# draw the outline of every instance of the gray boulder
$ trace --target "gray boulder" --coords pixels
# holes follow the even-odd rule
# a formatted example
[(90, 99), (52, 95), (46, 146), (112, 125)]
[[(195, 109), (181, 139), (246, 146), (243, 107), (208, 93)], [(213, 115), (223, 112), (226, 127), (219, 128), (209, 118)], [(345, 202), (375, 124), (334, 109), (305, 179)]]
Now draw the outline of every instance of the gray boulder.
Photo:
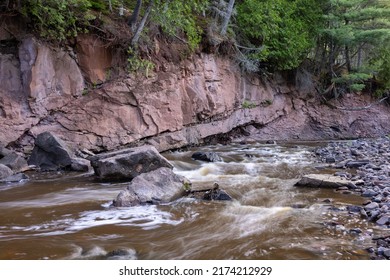
[(20, 182), (24, 180), (28, 180), (29, 178), (28, 176), (23, 173), (19, 173), (7, 177), (3, 179), (0, 178), (0, 182), (13, 183), (15, 183)]
[(131, 180), (141, 174), (145, 173), (164, 167), (172, 169), (173, 167), (168, 160), (161, 156), (154, 146), (142, 146), (140, 147), (125, 149), (107, 153), (100, 154), (89, 158), (96, 175), (103, 180)]
[(0, 164), (2, 164), (8, 167), (15, 173), (21, 172), (26, 170), (28, 169), (28, 165), (26, 160), (25, 159), (14, 152), (1, 146), (0, 147)]
[(116, 199), (113, 202), (113, 206), (120, 207), (136, 206), (137, 205), (166, 203), (171, 202), (186, 195), (189, 191), (190, 182), (184, 177), (176, 174), (169, 168), (163, 167), (153, 171), (139, 175), (132, 180), (126, 190), (120, 192)]
[(4, 179), (12, 175), (13, 175), (13, 171), (8, 167), (2, 164), (0, 164), (0, 179)]
[(326, 188), (332, 188), (347, 187), (357, 185), (362, 183), (362, 181), (352, 181), (345, 178), (338, 177), (333, 175), (323, 174), (307, 174), (309, 175), (304, 175), (294, 186), (303, 187)]
[(28, 161), (28, 165), (34, 165), (38, 167), (43, 171), (69, 170), (78, 171), (84, 171), (88, 170), (89, 163), (84, 162), (81, 168), (81, 161), (75, 157), (71, 151), (68, 147), (63, 141), (53, 134), (49, 132), (45, 132), (40, 134), (39, 134), (35, 140), (35, 145), (31, 155)]

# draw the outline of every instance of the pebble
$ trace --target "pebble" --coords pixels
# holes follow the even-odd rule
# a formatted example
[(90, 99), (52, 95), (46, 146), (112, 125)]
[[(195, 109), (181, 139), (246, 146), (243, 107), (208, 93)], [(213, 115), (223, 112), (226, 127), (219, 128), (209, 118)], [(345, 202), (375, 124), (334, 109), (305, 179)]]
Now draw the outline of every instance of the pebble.
[[(356, 213), (360, 212), (361, 217), (369, 220), (384, 228), (390, 228), (390, 137), (387, 136), (376, 139), (364, 139), (330, 143), (325, 147), (318, 148), (314, 152), (321, 162), (328, 164), (330, 168), (339, 169), (343, 169), (334, 173), (335, 176), (356, 180), (364, 182), (358, 186), (350, 186), (349, 190), (353, 193), (366, 197), (369, 201), (362, 207), (352, 206), (348, 206), (347, 209), (350, 213)], [(372, 249), (372, 259), (390, 259), (390, 237), (378, 238), (376, 243), (377, 247)], [(341, 188), (338, 190), (347, 193), (347, 189)]]

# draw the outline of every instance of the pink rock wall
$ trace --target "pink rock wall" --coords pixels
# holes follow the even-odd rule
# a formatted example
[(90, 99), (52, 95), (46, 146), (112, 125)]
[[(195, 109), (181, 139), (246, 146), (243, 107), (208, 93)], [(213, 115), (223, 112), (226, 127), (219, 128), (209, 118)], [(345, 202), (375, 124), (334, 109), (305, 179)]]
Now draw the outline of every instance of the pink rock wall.
[[(236, 127), (254, 123), (264, 128), (252, 130), (253, 139), (293, 139), (338, 138), (346, 136), (360, 136), (354, 129), (357, 120), (361, 119), (359, 112), (330, 111), (328, 107), (319, 112), (320, 104), (308, 101), (308, 96), (314, 92), (312, 84), (304, 81), (305, 75), (298, 76), (293, 86), (277, 74), (270, 82), (264, 82), (254, 75), (243, 74), (232, 60), (209, 54), (199, 54), (178, 64), (168, 63), (159, 72), (151, 72), (148, 78), (143, 75), (129, 75), (110, 80), (104, 75), (114, 59), (97, 39), (85, 38), (78, 42), (80, 48), (65, 50), (54, 48), (27, 37), (20, 42), (16, 53), (0, 53), (0, 144), (25, 147), (26, 151), (31, 148), (34, 137), (43, 131), (50, 131), (77, 147), (97, 151), (114, 149), (141, 141), (152, 144), (160, 151), (197, 143), (206, 137), (230, 131)], [(386, 121), (390, 109), (381, 105), (379, 111), (386, 117), (379, 118), (378, 129), (371, 132), (379, 134), (390, 131)], [(106, 81), (101, 87), (86, 91), (86, 81)], [(360, 100), (363, 104), (369, 100)]]

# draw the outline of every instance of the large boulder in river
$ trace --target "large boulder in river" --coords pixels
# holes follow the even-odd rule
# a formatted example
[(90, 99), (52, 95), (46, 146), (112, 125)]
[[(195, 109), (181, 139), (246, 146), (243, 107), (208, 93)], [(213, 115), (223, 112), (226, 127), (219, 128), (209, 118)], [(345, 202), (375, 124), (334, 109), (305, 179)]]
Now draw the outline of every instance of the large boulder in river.
[(141, 174), (145, 173), (164, 167), (171, 169), (173, 168), (169, 161), (160, 155), (156, 148), (146, 145), (148, 146), (135, 147), (97, 155), (90, 158), (91, 164), (94, 169), (96, 175), (103, 180), (131, 180)]
[(362, 181), (352, 181), (347, 179), (332, 175), (326, 174), (307, 174), (309, 175), (305, 175), (294, 185), (297, 186), (303, 187), (326, 188), (330, 188), (349, 187), (353, 187), (354, 185), (361, 184), (364, 182)]
[(126, 190), (122, 191), (113, 202), (113, 206), (120, 207), (135, 206), (137, 205), (166, 203), (171, 202), (187, 194), (190, 190), (190, 182), (184, 177), (174, 173), (170, 168), (164, 167), (139, 175), (132, 180)]
[(80, 167), (81, 161), (75, 157), (71, 151), (65, 143), (59, 138), (53, 134), (49, 132), (45, 132), (40, 134), (39, 134), (35, 140), (35, 145), (31, 155), (28, 161), (28, 164), (37, 166), (43, 171), (48, 171), (65, 170), (63, 169), (78, 171), (87, 171), (89, 162), (85, 161), (83, 168)]

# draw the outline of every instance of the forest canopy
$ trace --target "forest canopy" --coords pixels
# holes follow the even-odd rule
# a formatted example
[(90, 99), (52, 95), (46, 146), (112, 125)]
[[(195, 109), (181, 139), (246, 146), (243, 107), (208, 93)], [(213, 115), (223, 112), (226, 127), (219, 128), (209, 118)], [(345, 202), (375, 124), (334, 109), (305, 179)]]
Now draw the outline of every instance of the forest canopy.
[(263, 73), (296, 69), (304, 64), (321, 82), (324, 91), (336, 95), (346, 92), (356, 92), (367, 90), (368, 86), (379, 95), (388, 94), (390, 87), (390, 0), (217, 0), (196, 0), (192, 1), (172, 0), (0, 0), (0, 15), (22, 16), (33, 31), (40, 35), (42, 39), (62, 42), (86, 32), (94, 32), (100, 29), (103, 22), (108, 18), (123, 22), (128, 29), (128, 45), (136, 56), (139, 45), (148, 44), (148, 38), (157, 27), (164, 36), (180, 41), (188, 46), (189, 53), (201, 48), (232, 56), (240, 65), (244, 71)]

